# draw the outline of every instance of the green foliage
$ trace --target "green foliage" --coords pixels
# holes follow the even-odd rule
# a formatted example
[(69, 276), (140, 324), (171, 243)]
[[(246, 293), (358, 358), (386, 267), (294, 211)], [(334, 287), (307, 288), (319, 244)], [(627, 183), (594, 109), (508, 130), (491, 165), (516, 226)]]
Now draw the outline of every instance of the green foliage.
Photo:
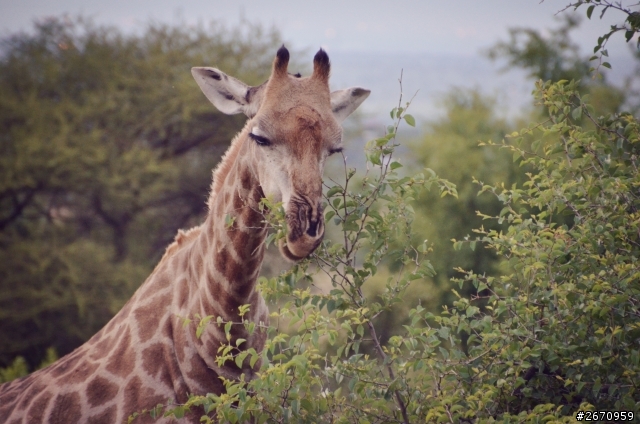
[[(433, 250), (431, 259), (437, 272), (434, 282), (439, 289), (448, 292), (449, 280), (456, 275), (455, 266), (495, 275), (498, 271), (499, 261), (494, 252), (484, 249), (458, 251), (453, 249), (450, 238), (463, 239), (471, 235), (473, 230), (484, 224), (475, 212), (482, 209), (486, 213), (498, 213), (501, 207), (497, 200), (489, 196), (478, 196), (479, 189), (473, 182), (473, 177), (492, 185), (501, 182), (510, 185), (522, 179), (523, 173), (507, 152), (487, 149), (478, 146), (479, 142), (494, 139), (502, 139), (511, 129), (509, 124), (495, 115), (495, 102), (476, 91), (464, 91), (459, 89), (449, 93), (443, 102), (446, 116), (428, 124), (424, 135), (410, 147), (417, 163), (432, 169), (440, 176), (455, 184), (459, 198), (455, 199), (451, 197), (440, 199), (438, 193), (424, 192), (418, 196), (415, 203), (416, 213), (416, 225), (413, 231), (415, 243), (427, 239)], [(428, 297), (435, 298), (437, 293), (430, 291)]]
[(18, 355), (14, 360), (8, 367), (0, 369), (0, 383), (8, 382), (21, 377), (25, 376), (29, 373), (29, 369), (27, 364), (24, 358)]
[[(470, 368), (469, 383), (489, 383), (493, 411), (516, 412), (532, 410), (538, 405), (552, 404), (557, 415), (569, 415), (585, 402), (599, 409), (640, 411), (636, 382), (640, 371), (640, 351), (637, 344), (640, 318), (637, 313), (640, 290), (638, 285), (640, 244), (638, 151), (640, 145), (638, 121), (628, 114), (594, 117), (592, 108), (577, 91), (577, 83), (562, 81), (558, 83), (537, 83), (536, 97), (548, 112), (548, 119), (510, 136), (514, 142), (503, 146), (534, 169), (522, 189), (486, 186), (482, 190), (493, 193), (504, 206), (499, 215), (485, 218), (509, 224), (505, 231), (479, 231), (479, 240), (508, 260), (513, 272), (498, 278), (482, 276), (470, 271), (460, 283), (470, 282), (477, 290), (478, 296), (457, 302), (451, 316), (437, 319), (444, 326), (456, 326), (472, 335), (467, 342)], [(583, 129), (576, 121), (583, 114), (595, 129)], [(525, 133), (536, 138), (530, 147), (521, 147)], [(557, 225), (557, 216), (571, 216), (571, 224)], [(464, 315), (471, 320), (459, 322)]]
[[(299, 263), (280, 277), (261, 280), (261, 292), (280, 305), (272, 314), (274, 324), (264, 352), (244, 351), (239, 343), (221, 347), (221, 361), (264, 360), (255, 380), (225, 381), (227, 392), (221, 395), (192, 396), (185, 405), (160, 406), (153, 414), (179, 417), (188, 410), (204, 410), (203, 422), (243, 422), (251, 417), (257, 422), (475, 422), (572, 422), (577, 410), (640, 411), (637, 383), (640, 373), (640, 284), (640, 175), (638, 168), (640, 125), (629, 113), (596, 118), (573, 82), (537, 83), (536, 97), (548, 112), (548, 118), (508, 136), (500, 147), (532, 170), (523, 184), (507, 188), (503, 184), (485, 185), (480, 189), (495, 196), (503, 209), (494, 215), (481, 214), (482, 219), (504, 225), (502, 230), (477, 229), (477, 238), (455, 243), (457, 249), (482, 245), (508, 262), (505, 275), (489, 276), (460, 268), (463, 277), (453, 281), (474, 291), (470, 297), (451, 290), (458, 299), (438, 316), (405, 296), (412, 282), (434, 276), (427, 244), (412, 244), (412, 200), (423, 187), (437, 186), (442, 194), (456, 194), (452, 184), (436, 177), (433, 171), (411, 177), (396, 174), (393, 142), (403, 111), (393, 113), (396, 123), (387, 134), (367, 144), (368, 171), (359, 190), (353, 192), (354, 170), (345, 169), (345, 182), (327, 189), (326, 223), (340, 226), (342, 237), (324, 242), (312, 259)], [(383, 312), (399, 302), (411, 307), (408, 324), (382, 345), (378, 332)], [(365, 290), (388, 257), (403, 264), (388, 280), (385, 292), (379, 297), (367, 297)], [(592, 128), (580, 125), (582, 117), (590, 121)]]
[[(369, 171), (356, 182), (354, 169), (345, 169), (344, 182), (327, 187), (325, 213), (326, 224), (338, 226), (341, 235), (337, 240), (325, 240), (311, 259), (301, 262), (278, 278), (261, 278), (260, 289), (263, 295), (281, 305), (271, 314), (274, 324), (263, 352), (245, 351), (234, 343), (220, 347), (219, 361), (256, 362), (261, 356), (263, 366), (257, 378), (250, 381), (225, 381), (227, 392), (221, 395), (194, 396), (184, 405), (169, 409), (163, 414), (180, 415), (187, 409), (202, 406), (210, 418), (202, 418), (209, 423), (214, 418), (224, 422), (242, 422), (252, 416), (259, 422), (314, 422), (323, 421), (394, 422), (420, 405), (419, 394), (406, 394), (412, 371), (398, 362), (397, 353), (382, 344), (376, 329), (383, 323), (382, 314), (400, 301), (411, 282), (434, 275), (433, 266), (425, 257), (429, 250), (426, 244), (411, 245), (412, 202), (418, 192), (434, 186), (443, 194), (457, 195), (453, 185), (436, 177), (433, 171), (408, 177), (397, 174), (402, 165), (394, 158), (395, 136), (401, 122), (413, 123), (404, 106), (391, 112), (394, 122), (383, 136), (368, 143), (366, 150)], [(401, 268), (387, 279), (384, 292), (373, 298), (366, 296), (365, 287), (378, 272), (378, 268), (389, 260), (402, 262)], [(272, 218), (281, 220), (272, 224), (282, 229), (282, 217), (276, 212)], [(225, 327), (238, 323), (225, 323)]]
[[(27, 362), (22, 356), (17, 356), (7, 368), (0, 368), (0, 384), (28, 375), (29, 369)], [(58, 356), (54, 348), (47, 349), (45, 358), (36, 369), (41, 369), (51, 364), (57, 360)]]
[[(605, 48), (611, 36), (619, 32), (624, 32), (625, 41), (629, 42), (634, 36), (640, 32), (640, 12), (631, 9), (638, 3), (618, 1), (614, 2), (606, 0), (579, 0), (574, 3), (567, 5), (564, 10), (571, 8), (575, 10), (586, 5), (586, 17), (591, 20), (594, 11), (599, 12), (600, 19), (610, 10), (620, 12), (626, 16), (624, 22), (621, 24), (612, 25), (609, 31), (598, 38), (597, 43), (593, 50), (594, 55), (590, 59), (590, 61), (598, 60), (597, 68), (592, 68), (592, 70), (600, 69), (600, 66), (607, 68), (611, 68), (611, 64), (605, 61), (609, 55)], [(637, 48), (640, 49), (640, 37), (636, 42)]]
[[(495, 212), (477, 214), (487, 224), (475, 230), (476, 237), (453, 242), (455, 250), (487, 248), (505, 263), (500, 276), (459, 268), (455, 302), (438, 316), (406, 296), (412, 282), (434, 277), (427, 242), (415, 244), (412, 203), (421, 190), (436, 185), (441, 193), (459, 195), (453, 184), (436, 177), (434, 170), (412, 176), (398, 175), (401, 164), (394, 159), (395, 136), (406, 109), (395, 108), (391, 115), (396, 121), (385, 135), (366, 144), (368, 167), (358, 190), (353, 190), (356, 172), (345, 167), (345, 182), (327, 188), (325, 216), (328, 225), (338, 225), (341, 236), (324, 242), (312, 259), (299, 263), (280, 277), (261, 280), (261, 292), (279, 304), (264, 352), (243, 351), (240, 345), (222, 346), (222, 361), (264, 360), (256, 378), (250, 381), (225, 381), (227, 392), (221, 395), (192, 396), (186, 404), (162, 409), (164, 415), (182, 416), (186, 410), (204, 407), (203, 421), (243, 422), (251, 417), (257, 422), (573, 422), (577, 410), (640, 411), (637, 384), (640, 373), (640, 262), (640, 179), (639, 166), (640, 124), (630, 113), (596, 115), (575, 81), (538, 82), (534, 96), (546, 112), (546, 118), (510, 135), (498, 146), (490, 140), (482, 150), (504, 152), (528, 171), (520, 184), (481, 183), (480, 192), (492, 196), (501, 207)], [(383, 343), (378, 330), (385, 326), (384, 313), (400, 303), (410, 308), (408, 324)], [(366, 289), (387, 264), (400, 264), (388, 279), (384, 293), (368, 297)]]
[(0, 257), (0, 366), (10, 364), (16, 355), (23, 355), (32, 367), (40, 362), (48, 345), (64, 355), (100, 329), (142, 283), (178, 230), (202, 221), (212, 169), (243, 122), (242, 118), (222, 118), (196, 88), (189, 71), (192, 66), (215, 65), (253, 85), (267, 78), (272, 55), (281, 43), (278, 34), (244, 22), (241, 30), (220, 26), (175, 28), (159, 24), (150, 26), (140, 35), (123, 35), (113, 28), (97, 27), (86, 21), (53, 18), (37, 24), (33, 32), (13, 35), (3, 39), (0, 67)]

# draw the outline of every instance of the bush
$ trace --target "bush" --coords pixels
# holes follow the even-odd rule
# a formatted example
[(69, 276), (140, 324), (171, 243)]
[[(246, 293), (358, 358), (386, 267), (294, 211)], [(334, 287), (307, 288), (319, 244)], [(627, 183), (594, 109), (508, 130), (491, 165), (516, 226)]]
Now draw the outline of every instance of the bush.
[[(411, 245), (412, 199), (421, 188), (435, 185), (444, 194), (456, 195), (455, 187), (431, 173), (402, 178), (397, 172), (401, 165), (393, 158), (394, 138), (401, 119), (414, 123), (400, 107), (391, 112), (396, 121), (384, 136), (367, 144), (368, 171), (354, 191), (354, 170), (345, 170), (346, 182), (327, 188), (326, 219), (341, 228), (340, 242), (326, 240), (315, 255), (279, 277), (261, 281), (261, 292), (281, 305), (272, 314), (274, 324), (264, 352), (243, 351), (240, 343), (220, 348), (220, 362), (265, 359), (256, 379), (249, 381), (226, 381), (226, 394), (193, 397), (184, 405), (167, 407), (166, 415), (182, 416), (187, 408), (204, 407), (204, 421), (242, 422), (252, 416), (258, 422), (510, 422), (570, 422), (580, 408), (640, 413), (636, 383), (640, 374), (640, 268), (637, 263), (640, 252), (640, 178), (638, 171), (639, 123), (629, 114), (594, 117), (586, 99), (576, 92), (577, 82), (538, 83), (536, 97), (549, 113), (546, 120), (510, 135), (500, 147), (511, 151), (517, 161), (534, 169), (522, 187), (483, 186), (481, 191), (493, 193), (504, 207), (497, 216), (479, 215), (503, 225), (503, 231), (478, 229), (477, 238), (454, 242), (455, 248), (490, 248), (503, 259), (504, 275), (494, 278), (463, 269), (457, 286), (472, 285), (472, 296), (458, 296), (458, 300), (438, 316), (418, 305), (411, 305), (410, 324), (383, 345), (379, 339), (380, 314), (399, 302), (412, 303), (403, 294), (412, 281), (434, 274), (427, 244)], [(377, 298), (367, 297), (362, 289), (386, 262), (401, 261), (400, 271), (389, 277), (385, 292)], [(158, 415), (164, 410), (160, 404), (151, 414)]]

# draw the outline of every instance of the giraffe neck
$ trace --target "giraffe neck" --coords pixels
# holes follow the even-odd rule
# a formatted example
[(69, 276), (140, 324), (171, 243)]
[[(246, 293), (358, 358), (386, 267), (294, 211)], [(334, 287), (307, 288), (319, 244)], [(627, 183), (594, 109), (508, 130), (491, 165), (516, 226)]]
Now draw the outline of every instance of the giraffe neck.
[[(262, 264), (267, 228), (259, 206), (263, 193), (251, 165), (248, 152), (247, 126), (234, 141), (220, 168), (216, 171), (209, 204), (209, 213), (194, 244), (198, 259), (188, 261), (199, 282), (191, 303), (191, 315), (220, 317), (225, 322), (241, 323), (244, 318), (257, 323), (266, 321), (264, 301), (256, 289), (256, 283)], [(221, 342), (226, 342), (224, 327), (212, 323), (206, 327), (199, 340), (193, 340), (198, 352), (209, 367), (226, 377), (238, 377), (238, 372), (247, 372), (247, 369), (239, 370), (216, 366), (215, 359)], [(247, 339), (247, 346), (259, 345), (257, 338), (263, 340), (264, 332), (249, 335), (242, 324), (233, 324), (231, 328), (232, 341), (238, 338)], [(249, 313), (243, 317), (239, 317), (239, 306), (250, 304)], [(232, 165), (226, 162), (233, 159)]]
[[(260, 270), (264, 253), (264, 243), (267, 232), (266, 225), (259, 206), (263, 193), (248, 159), (248, 154), (240, 153), (232, 166), (222, 175), (217, 173), (215, 178), (222, 178), (218, 185), (218, 192), (212, 192), (209, 204), (210, 209), (199, 240), (201, 249), (204, 255), (204, 271), (208, 282), (200, 286), (200, 296), (205, 306), (200, 312), (209, 315), (218, 315), (229, 319), (237, 318), (236, 314), (238, 306), (252, 303), (258, 295), (255, 286)], [(246, 149), (246, 137), (243, 132), (235, 142), (233, 148)]]

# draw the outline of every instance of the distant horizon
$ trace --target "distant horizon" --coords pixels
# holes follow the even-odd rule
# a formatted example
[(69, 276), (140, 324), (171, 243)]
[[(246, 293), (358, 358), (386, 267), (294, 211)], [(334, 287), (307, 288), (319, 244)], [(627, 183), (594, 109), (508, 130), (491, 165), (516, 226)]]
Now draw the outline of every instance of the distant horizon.
[[(437, 117), (442, 111), (438, 102), (452, 87), (477, 88), (484, 94), (497, 97), (499, 112), (508, 118), (513, 118), (532, 102), (530, 94), (533, 84), (522, 70), (511, 70), (502, 74), (503, 62), (491, 62), (481, 53), (498, 42), (508, 40), (508, 27), (527, 27), (537, 30), (544, 35), (560, 25), (555, 14), (568, 4), (570, 0), (526, 0), (506, 2), (499, 0), (461, 0), (454, 5), (425, 0), (397, 0), (392, 4), (379, 0), (356, 0), (348, 2), (327, 0), (321, 4), (286, 0), (275, 0), (269, 3), (253, 0), (193, 0), (187, 3), (174, 0), (112, 0), (109, 4), (95, 0), (24, 0), (0, 5), (0, 37), (6, 37), (19, 31), (32, 31), (34, 20), (63, 15), (88, 17), (97, 25), (112, 25), (124, 33), (140, 33), (152, 22), (171, 25), (206, 25), (212, 21), (224, 23), (231, 29), (237, 28), (243, 21), (261, 24), (265, 29), (276, 28), (291, 49), (307, 51), (310, 58), (320, 46), (325, 48), (332, 59), (332, 86), (336, 88), (358, 85), (372, 89), (372, 94), (362, 108), (363, 113), (384, 116), (397, 100), (399, 70), (404, 69), (405, 97), (419, 91), (413, 106), (413, 113), (422, 118)], [(611, 24), (619, 21), (619, 14), (610, 10), (602, 21), (595, 14), (590, 21), (585, 18), (586, 8), (564, 12), (580, 18), (583, 22), (572, 34), (572, 38), (586, 59), (601, 35), (605, 33)], [(618, 83), (632, 70), (628, 64), (631, 57), (628, 46), (616, 40), (608, 46), (613, 70), (607, 72), (611, 81)], [(212, 63), (199, 65), (216, 66)]]
[[(234, 28), (244, 21), (260, 24), (267, 28), (275, 27), (292, 46), (300, 49), (323, 47), (330, 51), (353, 51), (385, 53), (410, 52), (448, 53), (474, 55), (481, 49), (507, 37), (509, 27), (530, 27), (544, 32), (559, 25), (555, 16), (568, 4), (570, 0), (526, 0), (506, 2), (502, 0), (460, 0), (455, 4), (424, 0), (396, 0), (393, 4), (382, 0), (354, 0), (350, 1), (326, 0), (321, 3), (303, 3), (293, 0), (276, 0), (269, 2), (254, 0), (192, 0), (186, 3), (175, 0), (113, 0), (108, 3), (96, 0), (22, 0), (0, 4), (0, 36), (31, 29), (35, 20), (50, 16), (68, 15), (72, 17), (80, 15), (92, 18), (97, 24), (113, 25), (125, 32), (138, 32), (151, 22), (179, 25), (207, 24), (212, 21), (222, 22)], [(581, 17), (584, 23), (575, 31), (574, 41), (586, 52), (612, 24), (621, 22), (624, 18), (613, 10), (606, 13), (602, 21), (595, 14), (589, 22), (585, 16), (586, 8), (581, 8), (577, 12), (569, 11), (563, 13)], [(617, 54), (625, 48), (618, 43), (609, 46), (611, 55)]]

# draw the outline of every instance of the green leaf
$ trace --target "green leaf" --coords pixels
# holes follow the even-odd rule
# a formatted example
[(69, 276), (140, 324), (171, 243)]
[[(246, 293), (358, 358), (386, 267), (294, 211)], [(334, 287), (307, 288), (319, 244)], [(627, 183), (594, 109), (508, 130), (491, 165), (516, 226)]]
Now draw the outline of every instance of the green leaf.
[(304, 398), (300, 400), (301, 407), (305, 410), (309, 412), (313, 412), (314, 410), (314, 404), (308, 399)]
[(244, 361), (248, 354), (248, 352), (246, 351), (237, 355), (235, 359), (235, 364), (236, 364), (238, 368), (242, 368), (242, 365)]
[(201, 319), (196, 330), (196, 338), (200, 338), (208, 322), (214, 317), (210, 315), (205, 317)]
[(386, 137), (382, 137), (375, 140), (375, 146), (377, 147), (381, 147), (385, 145), (389, 142), (389, 139), (385, 136)]
[(602, 65), (604, 67), (611, 69), (611, 67), (610, 63), (606, 62), (603, 62)]
[(579, 106), (572, 110), (572, 116), (575, 120), (579, 120), (581, 118), (582, 114), (582, 108), (583, 107)]
[(595, 7), (595, 5), (592, 5), (588, 7), (586, 14), (589, 20), (590, 18), (591, 20), (591, 16), (593, 11)]
[(373, 151), (375, 152), (371, 152), (367, 157), (369, 161), (370, 162), (374, 165), (381, 165), (380, 154), (378, 151)]
[(333, 216), (335, 216), (335, 211), (330, 209), (325, 213), (325, 221), (330, 221)]
[(337, 194), (342, 192), (342, 187), (338, 186), (333, 186), (335, 187), (331, 187), (327, 192), (325, 197), (330, 198)]
[(185, 410), (184, 406), (178, 406), (173, 410), (173, 414), (175, 417), (175, 418), (179, 419), (183, 418), (185, 414)]
[(626, 42), (629, 42), (636, 32), (629, 30), (625, 32), (625, 38)]
[(404, 115), (404, 117), (407, 124), (413, 127), (415, 127), (415, 120), (413, 116), (409, 114)]
[(250, 366), (252, 368), (254, 368), (255, 365), (260, 358), (260, 356), (253, 348), (249, 351), (251, 351)]

